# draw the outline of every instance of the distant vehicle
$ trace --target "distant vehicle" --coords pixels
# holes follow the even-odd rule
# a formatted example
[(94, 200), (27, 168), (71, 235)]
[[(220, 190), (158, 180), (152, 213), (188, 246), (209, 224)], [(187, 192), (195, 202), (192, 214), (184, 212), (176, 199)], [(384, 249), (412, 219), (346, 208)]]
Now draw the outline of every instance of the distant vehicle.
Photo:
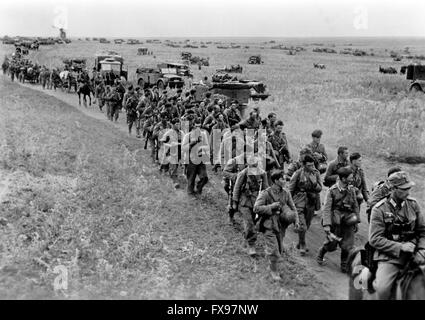
[(144, 47), (140, 47), (142, 48), (138, 48), (137, 55), (147, 55), (148, 53), (148, 48)]
[(175, 72), (178, 76), (182, 77), (186, 77), (193, 78), (193, 74), (191, 73), (190, 68), (187, 64), (170, 62), (166, 62), (168, 63), (162, 63), (157, 66), (160, 68), (170, 69), (174, 69), (177, 71)]
[(114, 39), (114, 43), (117, 44), (122, 44), (124, 41), (125, 40), (119, 39)]
[(115, 78), (124, 77), (127, 81), (128, 77), (128, 70), (123, 70), (124, 60), (122, 56), (117, 54), (118, 53), (111, 51), (106, 52), (102, 52), (95, 55), (95, 65), (96, 71), (100, 72), (100, 73), (105, 80), (107, 85), (112, 85)]
[(110, 41), (105, 38), (100, 38), (99, 41), (101, 43), (110, 43)]
[(181, 52), (181, 56), (182, 60), (190, 60), (191, 56), (192, 58), (192, 53), (188, 52)]
[(231, 65), (230, 67), (226, 66), (225, 67), (220, 69), (216, 69), (217, 72), (223, 73), (242, 73), (243, 69), (241, 65), (240, 67), (239, 63), (238, 65)]
[(420, 65), (412, 64), (407, 66), (406, 73), (406, 79), (408, 80), (412, 80), (412, 81), (410, 85), (410, 91), (417, 91), (424, 92), (425, 84), (425, 65)]
[(168, 87), (173, 88), (181, 88), (184, 86), (184, 82), (183, 78), (176, 73), (176, 69), (170, 69), (162, 67), (159, 64), (157, 68), (149, 68), (141, 67), (137, 68), (136, 72), (137, 84), (142, 88), (147, 88), (155, 86), (160, 90), (163, 90)]
[(251, 56), (248, 60), (248, 64), (262, 64), (265, 62), (263, 61), (262, 60), (260, 55), (253, 55), (255, 56)]
[(135, 39), (128, 39), (127, 42), (127, 44), (134, 45), (135, 44), (139, 44), (139, 41)]
[(397, 74), (397, 70), (394, 68), (393, 67), (383, 68), (380, 66), (379, 67), (379, 72), (381, 73), (388, 74), (386, 73), (391, 74)]
[(70, 58), (66, 59), (63, 59), (62, 62), (63, 62), (65, 67), (69, 70), (72, 70), (77, 72), (81, 71), (86, 68), (86, 59), (74, 58)]

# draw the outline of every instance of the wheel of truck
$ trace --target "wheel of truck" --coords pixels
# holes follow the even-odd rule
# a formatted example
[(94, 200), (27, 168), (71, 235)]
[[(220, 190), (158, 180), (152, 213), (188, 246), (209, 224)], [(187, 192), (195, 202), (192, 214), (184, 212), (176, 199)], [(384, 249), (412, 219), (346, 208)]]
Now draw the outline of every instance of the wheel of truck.
[(144, 89), (144, 86), (145, 84), (143, 79), (139, 79), (138, 82), (138, 86), (142, 89)]
[(165, 85), (163, 81), (158, 81), (157, 84), (157, 88), (162, 91), (163, 90), (165, 89)]
[(423, 92), (423, 90), (419, 84), (415, 84), (411, 86), (410, 91), (413, 92)]

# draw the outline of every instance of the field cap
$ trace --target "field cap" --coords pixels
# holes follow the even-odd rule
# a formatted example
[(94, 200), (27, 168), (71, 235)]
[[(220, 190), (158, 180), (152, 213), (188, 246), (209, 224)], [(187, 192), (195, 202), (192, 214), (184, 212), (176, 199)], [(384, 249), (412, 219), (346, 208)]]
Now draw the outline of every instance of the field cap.
[(388, 179), (388, 180), (394, 188), (395, 187), (402, 189), (407, 189), (415, 185), (416, 184), (412, 181), (411, 181), (407, 173), (403, 171), (392, 173)]

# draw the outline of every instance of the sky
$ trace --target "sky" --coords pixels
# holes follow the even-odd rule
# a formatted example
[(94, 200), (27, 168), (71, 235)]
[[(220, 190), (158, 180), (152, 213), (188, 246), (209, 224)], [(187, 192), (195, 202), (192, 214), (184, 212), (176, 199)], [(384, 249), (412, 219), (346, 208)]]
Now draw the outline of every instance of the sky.
[(301, 0), (143, 0), (0, 0), (0, 36), (6, 35), (13, 36), (58, 36), (58, 27), (64, 27), (69, 37), (248, 37), (295, 37), (376, 36), (404, 36), (425, 37), (424, 0)]

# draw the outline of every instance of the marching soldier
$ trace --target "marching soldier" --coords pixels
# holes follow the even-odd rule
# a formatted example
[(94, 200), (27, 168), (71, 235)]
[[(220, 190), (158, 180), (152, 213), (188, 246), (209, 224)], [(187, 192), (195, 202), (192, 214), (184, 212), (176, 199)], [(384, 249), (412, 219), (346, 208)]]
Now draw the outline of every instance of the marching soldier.
[(285, 133), (281, 130), (283, 130), (283, 122), (280, 120), (275, 123), (275, 129), (272, 135), (270, 135), (268, 139), (270, 143), (271, 143), (275, 154), (278, 160), (280, 166), (283, 171), (284, 168), (284, 162), (289, 162), (290, 160), (290, 156), (289, 152), (288, 145)]
[(257, 234), (255, 229), (256, 219), (254, 212), (254, 205), (259, 192), (263, 189), (268, 188), (268, 181), (266, 172), (257, 166), (261, 160), (254, 156), (250, 156), (247, 160), (248, 167), (241, 171), (237, 176), (233, 192), (233, 210), (241, 212), (244, 222), (244, 236), (248, 246), (248, 254), (253, 257), (256, 253), (255, 245), (257, 237)]
[(223, 112), (226, 117), (229, 125), (231, 127), (237, 124), (241, 121), (241, 116), (236, 103), (234, 102), (232, 102), (231, 106)]
[[(389, 196), (392, 190), (392, 188), (391, 184), (388, 179), (384, 181), (379, 181), (374, 184), (374, 187), (372, 187), (372, 192), (370, 196), (368, 205), (366, 211), (368, 222), (370, 222), (370, 217), (372, 208), (380, 201), (385, 198)], [(387, 177), (396, 172), (402, 171), (401, 167), (397, 166), (393, 167), (388, 170)]]
[(168, 171), (176, 189), (180, 187), (178, 180), (178, 170), (181, 159), (181, 145), (183, 137), (183, 132), (181, 129), (180, 119), (176, 118), (171, 121), (173, 127), (166, 132), (160, 140), (164, 145), (165, 149), (164, 160), (166, 161), (161, 161), (161, 165), (165, 167), (165, 171)]
[(123, 101), (123, 106), (126, 111), (127, 115), (127, 123), (129, 131), (129, 135), (131, 135), (132, 127), (135, 122), (136, 122), (137, 118), (137, 112), (138, 98), (134, 91), (132, 86), (130, 86), (127, 93), (125, 95)]
[(382, 200), (373, 207), (369, 229), (369, 243), (375, 250), (373, 258), (377, 261), (376, 282), (376, 286), (377, 294), (379, 299), (385, 300), (390, 298), (392, 289), (398, 274), (406, 265), (412, 257), (418, 265), (425, 264), (425, 222), (424, 217), (416, 200), (409, 196), (410, 188), (416, 184), (411, 181), (406, 172), (402, 171), (391, 174), (388, 180), (393, 188), (389, 197)]
[(264, 233), (266, 244), (266, 254), (269, 256), (271, 275), (274, 280), (281, 280), (280, 276), (277, 269), (277, 265), (278, 259), (283, 250), (283, 239), (285, 235), (286, 228), (293, 222), (298, 229), (299, 223), (299, 219), (298, 214), (290, 193), (285, 187), (285, 180), (283, 175), (283, 171), (274, 171), (271, 176), (272, 186), (261, 192), (255, 202), (253, 211), (261, 217), (259, 230)]
[(223, 179), (222, 181), (224, 189), (228, 195), (229, 200), (228, 209), (230, 223), (234, 223), (234, 217), (235, 211), (232, 204), (233, 198), (233, 191), (238, 173), (243, 170), (246, 166), (246, 156), (245, 152), (231, 159), (230, 159), (223, 169)]
[(330, 162), (325, 174), (324, 181), (324, 185), (328, 187), (330, 187), (334, 184), (336, 183), (338, 177), (337, 172), (340, 168), (348, 166), (348, 148), (343, 146), (342, 146), (338, 148), (337, 153), (338, 154), (336, 159)]
[(318, 169), (321, 174), (325, 173), (327, 168), (327, 162), (328, 158), (324, 145), (320, 143), (323, 132), (321, 130), (317, 129), (312, 132), (312, 140), (313, 140), (310, 144), (306, 145), (312, 150), (314, 156), (318, 162), (319, 163), (319, 167)]
[(305, 237), (306, 233), (309, 228), (315, 211), (320, 210), (320, 201), (317, 200), (322, 189), (322, 184), (320, 178), (320, 173), (315, 169), (314, 160), (311, 156), (306, 155), (302, 161), (303, 167), (296, 171), (290, 181), (289, 190), (296, 206), (300, 220), (300, 226), (298, 230), (299, 241), (297, 247), (299, 249), (300, 255), (304, 256), (308, 250), (306, 247)]
[[(187, 187), (187, 191), (188, 195), (201, 194), (204, 186), (209, 181), (205, 164), (209, 162), (209, 154), (208, 135), (206, 131), (201, 129), (201, 122), (199, 118), (196, 118), (194, 124), (195, 128), (186, 134), (183, 139), (182, 148), (184, 148), (184, 155), (183, 155), (186, 167)], [(195, 180), (198, 175), (199, 180), (196, 184), (196, 189), (195, 186)]]
[(245, 120), (241, 121), (239, 124), (240, 129), (244, 130), (247, 129), (252, 129), (257, 130), (259, 129), (261, 124), (261, 120), (258, 119), (258, 113), (255, 111), (251, 111), (249, 116), (250, 117)]
[(319, 250), (317, 261), (321, 266), (324, 262), (324, 255), (328, 252), (336, 251), (338, 244), (341, 249), (341, 272), (347, 273), (347, 259), (350, 251), (354, 245), (354, 235), (357, 230), (357, 226), (360, 221), (360, 212), (355, 189), (352, 185), (353, 177), (352, 169), (348, 167), (338, 169), (338, 181), (328, 191), (323, 212), (323, 217), (322, 224), (327, 236), (327, 240)]
[(352, 169), (353, 173), (353, 178), (352, 185), (357, 188), (357, 197), (359, 204), (359, 208), (364, 199), (367, 204), (369, 200), (369, 192), (367, 188), (365, 176), (363, 169), (361, 167), (361, 161), (362, 159), (360, 154), (356, 152), (357, 153), (352, 153), (349, 158), (350, 160), (350, 168)]

